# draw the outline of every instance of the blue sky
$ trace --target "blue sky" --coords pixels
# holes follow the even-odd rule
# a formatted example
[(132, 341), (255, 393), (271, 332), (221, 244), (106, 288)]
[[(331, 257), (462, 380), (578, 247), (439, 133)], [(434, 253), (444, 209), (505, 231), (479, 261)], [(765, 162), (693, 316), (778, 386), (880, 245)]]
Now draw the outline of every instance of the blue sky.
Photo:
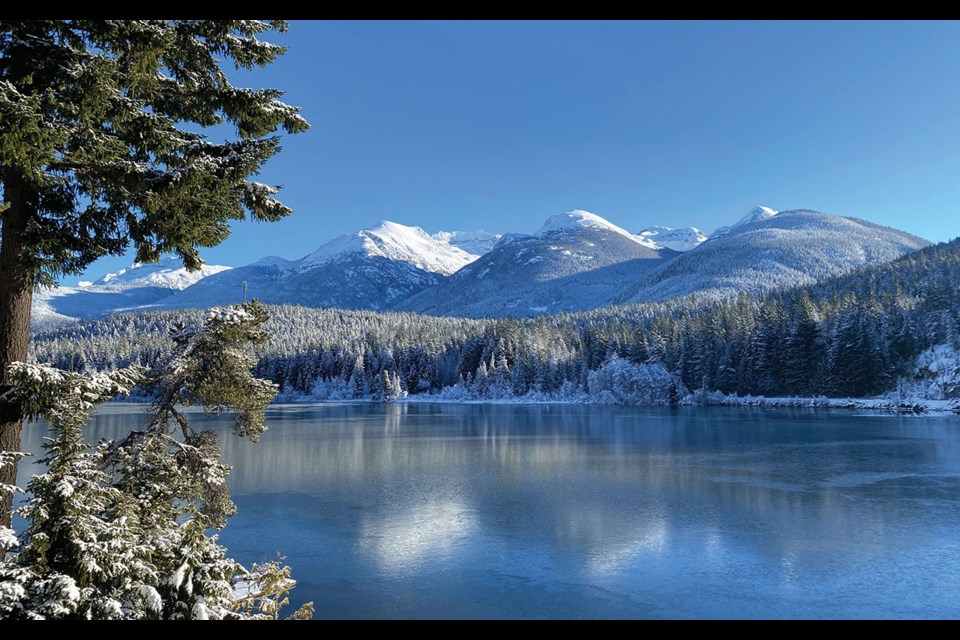
[[(266, 255), (300, 258), (331, 238), (387, 219), (427, 229), (482, 229), (499, 232), (534, 232), (549, 215), (576, 208), (590, 210), (633, 232), (651, 224), (698, 227), (708, 232), (739, 217), (757, 203), (778, 209), (805, 208), (864, 218), (938, 241), (960, 236), (960, 23), (948, 22), (539, 22), (295, 21), (288, 32), (267, 38), (290, 47), (288, 54), (262, 72), (231, 74), (239, 85), (282, 88), (314, 126), (308, 133), (284, 138), (284, 152), (269, 162), (259, 180), (284, 186), (281, 197), (297, 213), (275, 224), (237, 223), (229, 240), (202, 253), (207, 262), (240, 266)], [(127, 257), (97, 261), (80, 279), (92, 279), (131, 262)]]

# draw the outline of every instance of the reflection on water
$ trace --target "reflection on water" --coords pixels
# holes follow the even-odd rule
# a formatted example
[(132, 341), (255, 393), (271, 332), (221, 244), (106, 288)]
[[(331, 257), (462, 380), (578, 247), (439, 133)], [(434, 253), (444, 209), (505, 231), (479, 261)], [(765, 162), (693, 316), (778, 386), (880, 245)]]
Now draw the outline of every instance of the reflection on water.
[(363, 553), (372, 556), (383, 571), (390, 573), (413, 573), (425, 564), (426, 560), (452, 556), (458, 546), (467, 540), (475, 526), (470, 509), (458, 502), (431, 501), (405, 507), (394, 512), (376, 515), (372, 514), (363, 517), (359, 535), (359, 547)]
[[(257, 446), (228, 435), (229, 419), (196, 416), (224, 433), (223, 452), (234, 468), (231, 480), (240, 512), (221, 536), (238, 559), (249, 562), (284, 553), (300, 581), (296, 600), (316, 599), (320, 616), (343, 617), (958, 617), (960, 608), (960, 429), (956, 418), (873, 416), (794, 410), (679, 409), (671, 410), (602, 406), (393, 405), (355, 404), (271, 408), (268, 432)], [(96, 437), (119, 437), (143, 419), (136, 407), (110, 406), (97, 415)], [(25, 448), (39, 449), (40, 428), (28, 428)]]

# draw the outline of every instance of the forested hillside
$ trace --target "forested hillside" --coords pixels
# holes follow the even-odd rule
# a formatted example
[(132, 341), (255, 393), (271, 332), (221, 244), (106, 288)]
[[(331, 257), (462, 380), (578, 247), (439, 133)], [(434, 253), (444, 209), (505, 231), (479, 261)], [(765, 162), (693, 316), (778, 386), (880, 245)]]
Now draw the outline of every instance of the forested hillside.
[[(449, 398), (474, 399), (514, 397), (599, 400), (622, 402), (668, 402), (689, 391), (704, 389), (744, 395), (867, 396), (893, 389), (900, 377), (911, 373), (919, 354), (939, 344), (957, 348), (960, 305), (960, 239), (807, 287), (781, 290), (762, 297), (745, 295), (719, 300), (692, 295), (682, 299), (533, 318), (485, 320), (420, 316), (415, 314), (313, 309), (286, 305), (271, 307), (273, 339), (263, 348), (256, 373), (279, 383), (282, 399), (390, 398), (399, 394), (439, 394)], [(151, 364), (167, 356), (171, 348), (166, 329), (177, 322), (197, 323), (205, 311), (174, 310), (117, 315), (35, 335), (32, 357), (67, 369), (113, 368), (133, 363)]]

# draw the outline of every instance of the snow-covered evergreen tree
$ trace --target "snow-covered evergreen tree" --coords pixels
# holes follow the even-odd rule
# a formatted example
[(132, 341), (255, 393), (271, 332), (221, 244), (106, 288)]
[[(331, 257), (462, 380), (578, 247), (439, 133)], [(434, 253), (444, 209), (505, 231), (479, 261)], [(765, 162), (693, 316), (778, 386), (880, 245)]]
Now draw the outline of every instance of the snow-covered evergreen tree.
[[(263, 305), (253, 302), (210, 312), (201, 330), (188, 332), (181, 327), (173, 335), (178, 350), (168, 365), (154, 372), (137, 367), (89, 375), (16, 362), (7, 373), (16, 384), (11, 392), (29, 417), (45, 419), (54, 434), (46, 446), (48, 471), (35, 477), (27, 487), (32, 496), (20, 513), (30, 523), (11, 557), (0, 563), (0, 616), (5, 618), (184, 619), (276, 618), (293, 583), (289, 568), (274, 562), (247, 568), (232, 560), (208, 529), (221, 529), (235, 512), (226, 481), (230, 468), (221, 459), (216, 433), (194, 430), (179, 406), (199, 403), (209, 412), (235, 410), (235, 433), (255, 441), (264, 430), (262, 411), (275, 395), (272, 383), (252, 377), (250, 347), (267, 339), (262, 327), (267, 318)], [(156, 392), (153, 416), (143, 431), (135, 431), (119, 442), (104, 441), (95, 446), (83, 443), (83, 429), (98, 404), (127, 393), (138, 383)], [(294, 615), (310, 616), (310, 604)]]

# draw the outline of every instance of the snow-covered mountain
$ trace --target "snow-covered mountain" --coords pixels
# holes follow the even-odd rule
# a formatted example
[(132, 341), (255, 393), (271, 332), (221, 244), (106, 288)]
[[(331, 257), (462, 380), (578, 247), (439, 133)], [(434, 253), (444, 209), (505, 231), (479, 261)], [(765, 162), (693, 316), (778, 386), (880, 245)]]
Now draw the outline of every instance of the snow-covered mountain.
[(796, 210), (776, 213), (764, 208), (756, 208), (718, 237), (714, 236), (693, 250), (683, 253), (625, 287), (612, 301), (620, 303), (663, 300), (693, 293), (708, 296), (721, 296), (741, 292), (756, 293), (775, 288), (810, 284), (821, 279), (850, 272), (862, 266), (889, 261), (930, 244), (925, 240), (904, 232), (858, 219), (805, 210)]
[(578, 210), (551, 216), (533, 236), (511, 234), (500, 239), (493, 249), (440, 283), (397, 303), (393, 308), (439, 315), (493, 316), (508, 315), (524, 316), (557, 311), (591, 308), (607, 300), (622, 286), (676, 253), (671, 251), (657, 249), (652, 242), (629, 232), (593, 213)]
[(114, 311), (141, 308), (153, 305), (179, 291), (209, 276), (231, 270), (230, 267), (219, 265), (203, 265), (198, 271), (188, 272), (180, 259), (175, 257), (169, 257), (156, 263), (146, 264), (135, 263), (130, 267), (105, 275), (94, 282), (83, 282), (77, 287), (42, 288), (34, 294), (33, 325), (40, 325), (63, 322), (78, 318), (86, 318)]
[(456, 245), (430, 236), (419, 227), (411, 227), (384, 220), (379, 225), (350, 234), (345, 234), (326, 243), (313, 253), (303, 258), (297, 268), (302, 272), (333, 261), (356, 256), (371, 257), (381, 257), (391, 261), (405, 262), (423, 271), (449, 275), (479, 257)]
[(247, 299), (255, 298), (268, 303), (286, 303), (320, 307), (332, 306), (353, 309), (382, 309), (422, 289), (436, 284), (443, 276), (451, 274), (475, 260), (477, 256), (449, 243), (430, 236), (420, 228), (384, 221), (376, 226), (333, 239), (300, 260), (292, 261), (271, 257), (201, 281), (164, 301), (165, 306), (181, 307), (231, 303), (241, 300), (246, 282)]
[(697, 228), (650, 227), (635, 235), (596, 214), (578, 209), (549, 217), (535, 234), (442, 231), (431, 235), (421, 229), (386, 221), (367, 229), (335, 238), (297, 261), (273, 256), (236, 268), (206, 264), (200, 272), (188, 273), (177, 258), (127, 268), (80, 286), (38, 291), (34, 304), (34, 325), (61, 323), (116, 311), (145, 308), (204, 307), (257, 298), (268, 303), (355, 309), (399, 309), (439, 315), (490, 316), (525, 316), (558, 311), (588, 309), (615, 303), (663, 300), (696, 292), (711, 296), (805, 284), (874, 263), (887, 261), (930, 244), (910, 234), (855, 219), (802, 210), (779, 213), (767, 207), (755, 207), (738, 221), (707, 238)]
[(650, 249), (659, 249), (655, 242), (640, 235), (635, 235), (597, 215), (588, 211), (578, 210), (573, 210), (549, 217), (535, 235), (539, 237), (544, 237), (550, 234), (575, 232), (580, 230), (589, 229), (602, 230), (620, 235)]
[(492, 234), (482, 230), (476, 231), (442, 231), (432, 234), (432, 238), (458, 248), (470, 254), (477, 256), (483, 255), (492, 249), (502, 236), (499, 234)]
[(734, 230), (753, 223), (769, 219), (777, 215), (778, 211), (765, 206), (759, 205), (753, 208), (744, 216), (732, 225), (719, 227), (708, 237), (713, 238), (718, 238), (729, 233)]
[(654, 243), (657, 248), (667, 248), (679, 252), (691, 251), (709, 238), (696, 227), (673, 228), (661, 226), (652, 226), (636, 234)]

